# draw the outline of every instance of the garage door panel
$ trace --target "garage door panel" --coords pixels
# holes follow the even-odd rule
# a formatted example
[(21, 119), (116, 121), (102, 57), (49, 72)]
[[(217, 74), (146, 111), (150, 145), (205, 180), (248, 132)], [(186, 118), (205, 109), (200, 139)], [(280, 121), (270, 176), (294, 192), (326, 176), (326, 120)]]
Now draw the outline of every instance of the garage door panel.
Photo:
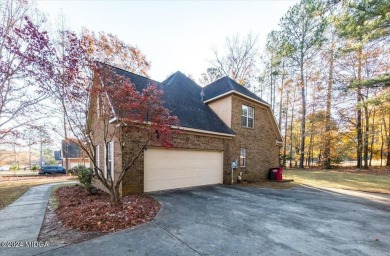
[(149, 149), (145, 151), (144, 166), (144, 191), (147, 192), (168, 189), (222, 183), (222, 152), (218, 151), (197, 151), (185, 150)]

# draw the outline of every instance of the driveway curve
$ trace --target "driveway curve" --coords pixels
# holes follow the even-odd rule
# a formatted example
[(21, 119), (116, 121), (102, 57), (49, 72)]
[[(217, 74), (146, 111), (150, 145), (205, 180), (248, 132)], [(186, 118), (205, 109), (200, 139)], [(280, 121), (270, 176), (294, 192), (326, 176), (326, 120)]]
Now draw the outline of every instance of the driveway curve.
[(36, 255), (225, 255), (379, 255), (389, 255), (390, 249), (390, 197), (363, 193), (346, 193), (342, 190), (334, 191), (304, 187), (297, 187), (286, 190), (263, 189), (248, 187), (218, 185), (151, 193), (156, 198), (161, 202), (162, 208), (154, 221), (137, 227), (104, 236), (88, 241), (44, 252)]

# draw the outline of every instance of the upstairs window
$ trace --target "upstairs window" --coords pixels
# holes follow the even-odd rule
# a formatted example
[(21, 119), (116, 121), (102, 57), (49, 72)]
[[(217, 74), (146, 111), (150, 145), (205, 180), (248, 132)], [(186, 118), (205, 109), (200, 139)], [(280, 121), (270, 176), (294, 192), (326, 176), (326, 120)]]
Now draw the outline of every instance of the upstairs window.
[(254, 109), (255, 108), (251, 107), (245, 105), (242, 105), (242, 116), (241, 121), (242, 127), (244, 127), (253, 128), (254, 126)]

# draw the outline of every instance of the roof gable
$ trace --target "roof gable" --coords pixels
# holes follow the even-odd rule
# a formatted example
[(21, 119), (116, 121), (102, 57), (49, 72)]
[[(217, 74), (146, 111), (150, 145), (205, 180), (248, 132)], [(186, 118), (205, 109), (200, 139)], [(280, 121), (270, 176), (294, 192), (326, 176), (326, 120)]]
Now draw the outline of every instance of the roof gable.
[[(173, 74), (161, 83), (153, 80), (115, 67), (111, 67), (116, 74), (129, 78), (131, 83), (135, 86), (138, 91), (141, 91), (149, 85), (154, 84), (160, 89), (164, 90), (163, 99), (163, 105), (174, 115), (178, 117), (180, 127), (183, 127), (231, 135), (235, 133), (210, 109), (210, 108), (207, 104), (203, 103), (201, 96), (202, 87), (186, 76), (179, 71)], [(115, 111), (115, 103), (113, 103), (114, 111), (118, 113), (121, 111)]]
[(233, 91), (237, 92), (262, 103), (269, 105), (268, 103), (263, 100), (255, 94), (251, 92), (243, 86), (239, 84), (230, 78), (226, 76), (225, 76), (204, 87), (204, 101), (208, 101), (209, 100), (227, 93), (231, 91)]
[(210, 107), (203, 102), (201, 95), (202, 87), (180, 72), (176, 72), (165, 80), (163, 84), (164, 93), (163, 97), (165, 106), (170, 110), (172, 114), (178, 116), (180, 122), (180, 126), (223, 133), (234, 134), (228, 126), (212, 111)]

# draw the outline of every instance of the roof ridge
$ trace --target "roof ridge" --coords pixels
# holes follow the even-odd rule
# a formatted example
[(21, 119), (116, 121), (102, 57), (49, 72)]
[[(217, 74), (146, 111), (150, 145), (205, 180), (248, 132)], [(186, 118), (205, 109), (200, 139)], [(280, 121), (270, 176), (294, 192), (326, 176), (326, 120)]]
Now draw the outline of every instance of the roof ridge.
[(233, 84), (232, 83), (232, 79), (230, 77), (226, 76), (224, 77), (227, 78), (228, 83), (230, 88), (234, 90), (236, 90)]
[(179, 71), (177, 71), (171, 75), (171, 77), (168, 82), (167, 82), (163, 84), (169, 85), (170, 85), (170, 84), (174, 79), (177, 75), (178, 72), (181, 72)]
[(98, 62), (106, 66), (109, 66), (115, 69), (123, 71), (129, 73), (133, 74), (133, 75), (141, 77), (149, 80), (156, 83), (160, 84), (162, 83), (155, 80), (145, 76), (129, 71), (122, 68), (120, 68), (116, 66), (102, 62), (98, 61), (95, 62)]
[(206, 88), (211, 85), (215, 84), (216, 82), (223, 79), (227, 77), (228, 76), (224, 76), (224, 77), (219, 78), (216, 80), (211, 82), (205, 86), (203, 87)]
[(179, 70), (177, 71), (173, 74), (172, 73), (171, 77), (168, 82), (164, 83), (165, 79), (163, 82), (160, 83), (168, 85), (179, 75), (180, 75), (190, 81), (194, 84), (199, 88), (204, 88), (198, 84), (193, 80)]

